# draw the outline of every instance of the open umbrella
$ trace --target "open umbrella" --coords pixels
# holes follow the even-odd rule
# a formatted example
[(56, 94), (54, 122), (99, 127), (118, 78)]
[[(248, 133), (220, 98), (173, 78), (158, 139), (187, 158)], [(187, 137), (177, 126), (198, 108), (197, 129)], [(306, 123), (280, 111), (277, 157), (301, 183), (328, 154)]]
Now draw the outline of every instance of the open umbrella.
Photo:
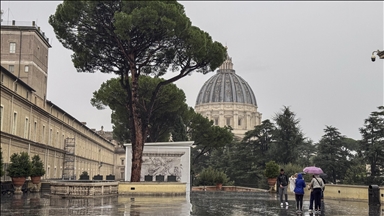
[(311, 174), (317, 174), (315, 175), (321, 174), (323, 173), (322, 169), (318, 167), (312, 166), (310, 167), (305, 167), (303, 170), (303, 172)]

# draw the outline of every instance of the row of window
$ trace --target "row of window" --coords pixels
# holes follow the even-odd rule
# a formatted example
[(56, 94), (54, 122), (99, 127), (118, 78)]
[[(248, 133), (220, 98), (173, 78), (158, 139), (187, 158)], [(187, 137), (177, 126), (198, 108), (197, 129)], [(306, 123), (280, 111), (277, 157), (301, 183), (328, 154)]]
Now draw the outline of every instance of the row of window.
[[(226, 125), (231, 126), (231, 118), (226, 118)], [(216, 118), (214, 120), (215, 125), (219, 125), (219, 124), (218, 120), (220, 119)], [(238, 119), (238, 126), (241, 126), (242, 124), (242, 119)]]
[[(18, 84), (16, 83), (14, 83), (13, 89), (16, 93), (18, 89)], [(4, 75), (5, 74), (1, 73), (1, 83), (4, 83)], [(29, 91), (26, 91), (26, 99), (30, 100), (29, 99), (30, 93)], [(35, 95), (35, 98), (34, 103), (37, 104), (37, 98)], [(44, 97), (45, 99), (45, 96)]]
[[(48, 143), (45, 143), (46, 139), (46, 127), (44, 124), (42, 127), (42, 136), (41, 140), (38, 140), (38, 136), (37, 131), (38, 130), (37, 121), (34, 121), (33, 126), (33, 130), (30, 131), (30, 125), (31, 125), (30, 121), (28, 117), (25, 117), (24, 128), (23, 134), (21, 134), (23, 138), (32, 140), (36, 142), (40, 142), (45, 144), (54, 145), (54, 142), (57, 146), (55, 147), (63, 149), (64, 145), (65, 136), (63, 133), (61, 139), (60, 138), (59, 131), (56, 131), (56, 135), (55, 136), (52, 128), (50, 128), (49, 132)], [(12, 123), (11, 134), (17, 135), (18, 112), (14, 112), (13, 115)], [(91, 157), (91, 155), (95, 156), (96, 158), (96, 154), (92, 154), (93, 153), (86, 147), (91, 147), (87, 145), (88, 146), (78, 146), (83, 150), (79, 152), (80, 157), (81, 156), (86, 156)], [(3, 121), (4, 107), (0, 105), (0, 114), (1, 130), (3, 130)], [(108, 155), (108, 152), (103, 152), (99, 151), (102, 150), (100, 148), (97, 156), (99, 160), (103, 157)], [(33, 135), (30, 135), (30, 132), (34, 132)], [(93, 152), (96, 153), (96, 149), (93, 149)], [(123, 166), (123, 161), (122, 164)]]
[[(10, 42), (10, 47), (9, 45), (10, 49), (10, 53), (16, 53), (16, 42)], [(38, 48), (37, 46), (38, 50), (40, 49), (39, 45)]]
[[(12, 126), (11, 133), (15, 135), (17, 134), (18, 112), (14, 112), (12, 122)], [(24, 130), (23, 138), (30, 139), (29, 128), (30, 124), (29, 119), (27, 116), (25, 119)], [(3, 121), (4, 107), (2, 106), (0, 106), (0, 118), (1, 130), (3, 130)], [(33, 137), (34, 141), (38, 142), (36, 133), (37, 129), (37, 122), (35, 121), (33, 125), (33, 131), (35, 132), (35, 136)], [(43, 143), (46, 135), (46, 128), (44, 124), (42, 127), (42, 139)], [(60, 142), (59, 141), (59, 132), (57, 131), (55, 139), (56, 143)], [(53, 135), (52, 133), (53, 129), (51, 127), (50, 132), (50, 143), (51, 143)], [(62, 136), (63, 141), (64, 139), (64, 133)]]
[[(8, 72), (9, 70), (12, 74), (14, 71), (15, 66), (13, 65), (9, 65), (8, 70)], [(29, 72), (29, 65), (25, 65), (24, 68), (24, 72)]]

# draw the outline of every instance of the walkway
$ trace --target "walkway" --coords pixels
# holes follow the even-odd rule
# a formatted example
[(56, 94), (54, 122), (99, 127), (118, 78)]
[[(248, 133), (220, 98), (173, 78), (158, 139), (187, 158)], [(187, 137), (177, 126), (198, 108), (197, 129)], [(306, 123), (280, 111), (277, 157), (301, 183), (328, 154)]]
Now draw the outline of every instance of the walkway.
[[(51, 197), (47, 194), (9, 195), (1, 195), (1, 216), (10, 216), (27, 215), (32, 216), (65, 215), (79, 215), (136, 216), (233, 216), (263, 215), (270, 216), (297, 215), (295, 210), (293, 196), (289, 196), (289, 204), (288, 208), (281, 208), (277, 199), (276, 194), (272, 194), (260, 192), (192, 192), (189, 196), (167, 197), (153, 196), (155, 197), (141, 196), (116, 196), (82, 199)], [(341, 201), (335, 200), (325, 200), (325, 211), (322, 215), (336, 216), (346, 215), (350, 216), (354, 215), (359, 216), (365, 215), (380, 216), (384, 216), (384, 214), (376, 213), (369, 214), (368, 204), (364, 202)], [(305, 212), (301, 215), (309, 215), (308, 209), (309, 201), (305, 199), (304, 204)]]

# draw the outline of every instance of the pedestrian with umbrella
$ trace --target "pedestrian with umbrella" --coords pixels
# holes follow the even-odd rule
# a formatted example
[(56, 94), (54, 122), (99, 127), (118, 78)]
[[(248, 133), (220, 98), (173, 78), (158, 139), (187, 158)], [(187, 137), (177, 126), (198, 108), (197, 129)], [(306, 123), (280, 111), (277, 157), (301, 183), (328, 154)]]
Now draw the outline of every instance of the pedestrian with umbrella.
[(310, 189), (314, 190), (313, 191), (313, 195), (315, 203), (315, 214), (320, 214), (321, 212), (321, 198), (324, 185), (323, 179), (318, 176), (323, 173), (322, 169), (317, 167), (311, 166), (313, 167), (307, 167), (303, 169), (303, 171), (310, 174), (314, 174), (310, 184)]

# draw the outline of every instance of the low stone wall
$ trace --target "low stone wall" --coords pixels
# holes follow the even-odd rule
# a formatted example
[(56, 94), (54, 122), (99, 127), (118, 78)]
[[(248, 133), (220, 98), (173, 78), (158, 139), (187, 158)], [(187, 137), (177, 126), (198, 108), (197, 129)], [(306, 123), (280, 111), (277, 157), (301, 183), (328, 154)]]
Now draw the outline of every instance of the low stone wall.
[(118, 193), (118, 182), (110, 181), (112, 182), (106, 181), (57, 181), (55, 182), (50, 182), (50, 187), (51, 195), (72, 196), (84, 197), (91, 196), (109, 195)]
[[(326, 184), (324, 194), (324, 198), (327, 199), (343, 200), (360, 201), (367, 202), (369, 199), (368, 195), (369, 191), (369, 186), (357, 185), (330, 184)], [(253, 188), (242, 187), (234, 186), (223, 186), (221, 191), (229, 191), (248, 192), (246, 191), (253, 192), (268, 192), (268, 190)], [(191, 191), (220, 191), (214, 186), (193, 186)], [(380, 187), (380, 195), (381, 203), (384, 203), (384, 187)], [(305, 196), (308, 200), (310, 196), (310, 190), (305, 190)], [(288, 193), (289, 196), (294, 195), (294, 193), (289, 190)], [(310, 183), (306, 183), (307, 185)]]
[(120, 182), (118, 186), (118, 192), (119, 194), (140, 195), (185, 195), (186, 193), (186, 183), (174, 182)]
[(215, 187), (217, 186), (194, 186), (196, 187), (192, 187), (192, 191), (228, 191), (245, 192), (268, 192), (268, 190), (256, 188), (243, 187), (239, 186), (222, 186), (222, 189), (220, 190)]
[[(324, 192), (324, 197), (325, 199), (329, 198), (331, 199), (348, 200), (353, 200), (368, 201), (369, 186), (355, 185), (332, 184), (326, 184)], [(380, 195), (381, 203), (384, 203), (384, 187), (380, 187)]]

